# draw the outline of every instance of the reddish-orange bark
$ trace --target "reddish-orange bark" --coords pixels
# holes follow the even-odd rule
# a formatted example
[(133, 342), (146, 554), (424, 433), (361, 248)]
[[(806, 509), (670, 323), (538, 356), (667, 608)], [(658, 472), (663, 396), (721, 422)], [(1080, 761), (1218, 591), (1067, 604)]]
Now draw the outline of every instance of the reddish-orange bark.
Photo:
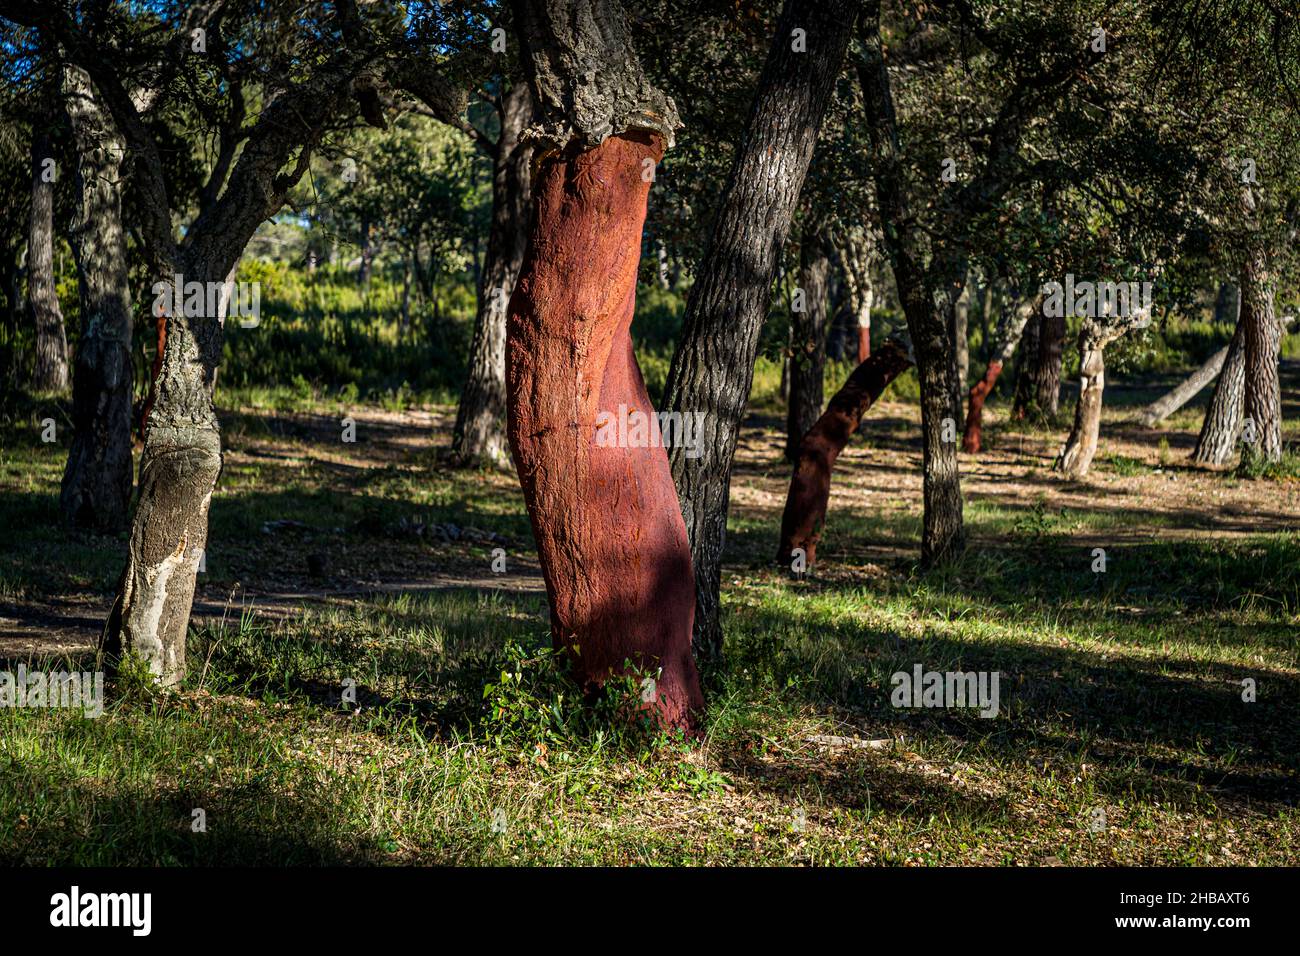
[(858, 353), (858, 358), (859, 364), (866, 361), (870, 356), (870, 328), (859, 325), (858, 330), (859, 334)]
[(995, 360), (990, 362), (983, 378), (969, 390), (969, 405), (962, 446), (964, 453), (978, 453), (981, 447), (982, 427), (982, 409), (998, 378), (1003, 367), (1000, 361)]
[(609, 138), (597, 148), (581, 151), (573, 147), (543, 158), (536, 173), (534, 215), (527, 252), (510, 305), (507, 329), (508, 430), (549, 594), (553, 644), (569, 652), (580, 679), (590, 691), (631, 667), (657, 674), (657, 701), (649, 706), (666, 726), (694, 729), (704, 704), (691, 648), (695, 593), (688, 540), (665, 450), (661, 447), (601, 447), (595, 442), (598, 417), (619, 414), (619, 405), (654, 415), (629, 337), (649, 183), (642, 171), (661, 158), (663, 145), (658, 135), (635, 131)]
[(828, 506), (832, 467), (858, 426), (863, 416), (893, 380), (912, 363), (905, 351), (896, 342), (887, 341), (877, 352), (856, 368), (844, 385), (829, 402), (826, 410), (802, 440), (783, 515), (777, 561), (787, 565), (792, 564), (795, 548), (804, 549), (808, 567), (813, 565)]

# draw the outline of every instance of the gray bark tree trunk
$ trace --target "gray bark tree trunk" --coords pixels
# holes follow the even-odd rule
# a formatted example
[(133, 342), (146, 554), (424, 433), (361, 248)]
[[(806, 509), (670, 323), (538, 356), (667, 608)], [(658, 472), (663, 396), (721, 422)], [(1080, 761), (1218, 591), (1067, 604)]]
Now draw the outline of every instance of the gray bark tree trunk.
[(51, 158), (48, 133), (37, 131), (33, 136), (31, 154), (33, 170), (27, 263), (29, 309), (35, 332), (36, 358), (33, 381), (34, 388), (41, 391), (62, 391), (68, 384), (67, 342), (63, 319), (55, 287), (53, 256), (53, 203), (54, 183), (46, 178), (46, 159)]
[(1229, 346), (1225, 346), (1216, 352), (1193, 373), (1164, 395), (1144, 408), (1139, 416), (1139, 420), (1145, 427), (1153, 427), (1181, 408), (1219, 375), (1229, 351)]
[(1244, 327), (1244, 362), (1243, 437), (1255, 440), (1243, 441), (1242, 452), (1244, 461), (1259, 459), (1271, 462), (1278, 461), (1282, 454), (1281, 429), (1281, 397), (1279, 371), (1281, 327), (1275, 312), (1274, 292), (1266, 250), (1262, 242), (1254, 241), (1250, 245), (1241, 276), (1242, 320)]
[(493, 155), (493, 190), (491, 222), (482, 272), (474, 332), (470, 351), (467, 378), (461, 394), (453, 435), (452, 450), (457, 459), (467, 464), (486, 463), (500, 465), (506, 460), (508, 442), (505, 431), (506, 399), (506, 308), (524, 257), (531, 197), (531, 146), (520, 142), (520, 136), (533, 117), (533, 103), (527, 84), (518, 83), (503, 97), (500, 135)]
[(823, 410), (827, 328), (827, 299), (830, 264), (825, 238), (819, 235), (807, 235), (801, 250), (801, 263), (799, 285), (803, 292), (803, 309), (792, 312), (789, 398), (787, 403), (786, 458), (796, 462), (803, 437), (816, 423)]
[[(689, 296), (680, 339), (668, 375), (663, 406), (672, 412), (704, 414), (701, 457), (690, 459), (679, 446), (671, 449), (670, 460), (690, 538), (696, 585), (695, 646), (697, 655), (715, 660), (721, 653), (720, 583), (731, 472), (739, 427), (749, 394), (762, 325), (770, 303), (772, 282), (835, 80), (839, 74), (858, 8), (852, 0), (786, 0), (714, 226)], [(806, 51), (792, 50), (792, 30), (806, 30)]]
[(126, 145), (97, 97), (85, 72), (70, 66), (64, 73), (64, 91), (77, 154), (77, 187), (79, 196), (70, 237), (77, 265), (82, 328), (77, 348), (73, 390), (73, 437), (61, 484), (60, 506), (65, 522), (72, 527), (106, 533), (116, 533), (127, 528), (133, 480), (131, 433), (133, 367), (130, 355), (132, 318), (127, 269), (125, 235), (122, 224), (122, 165)]
[(970, 306), (973, 294), (973, 276), (969, 274), (954, 307), (954, 339), (956, 350), (958, 385), (959, 392), (964, 393), (967, 387), (970, 360), (968, 338), (968, 327)]
[(1223, 465), (1233, 453), (1241, 427), (1243, 412), (1243, 390), (1245, 363), (1244, 342), (1245, 330), (1243, 322), (1239, 320), (1226, 352), (1192, 457), (1193, 462), (1216, 466)]

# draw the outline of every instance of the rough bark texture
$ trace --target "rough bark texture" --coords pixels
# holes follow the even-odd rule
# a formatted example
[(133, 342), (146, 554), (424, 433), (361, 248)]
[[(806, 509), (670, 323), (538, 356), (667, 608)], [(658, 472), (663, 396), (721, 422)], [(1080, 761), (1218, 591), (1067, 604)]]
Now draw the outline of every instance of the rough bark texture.
[(893, 380), (913, 363), (907, 352), (897, 341), (886, 341), (876, 353), (857, 367), (843, 386), (832, 398), (825, 412), (805, 436), (801, 444), (783, 515), (777, 561), (787, 567), (791, 567), (797, 547), (805, 551), (807, 568), (813, 565), (828, 506), (832, 470), (836, 459), (860, 424), (862, 417)]
[(791, 331), (790, 391), (787, 404), (786, 457), (792, 462), (797, 460), (798, 450), (803, 437), (819, 418), (823, 404), (827, 330), (827, 298), (830, 263), (826, 247), (821, 238), (808, 236), (801, 251), (800, 286), (804, 294), (804, 310), (791, 312)]
[(531, 96), (525, 83), (514, 86), (503, 99), (501, 131), (494, 153), (492, 217), (482, 271), (475, 327), (470, 351), (468, 374), (461, 396), (453, 435), (452, 449), (458, 459), (466, 463), (502, 463), (506, 453), (505, 417), (506, 407), (505, 368), (506, 307), (520, 269), (527, 240), (528, 215), (531, 205), (531, 146), (519, 140), (533, 113)]
[[(703, 412), (702, 457), (689, 460), (682, 449), (673, 449), (670, 458), (691, 543), (697, 594), (695, 642), (698, 655), (718, 658), (722, 645), (719, 594), (731, 471), (739, 426), (748, 398), (762, 325), (768, 310), (772, 281), (835, 79), (839, 73), (858, 6), (849, 0), (787, 0), (779, 19), (746, 129), (735, 157), (718, 214), (686, 306), (682, 335), (669, 371), (663, 405), (674, 412)], [(806, 29), (807, 52), (791, 50), (791, 30)]]
[(1218, 466), (1224, 464), (1233, 454), (1242, 423), (1243, 411), (1245, 356), (1244, 343), (1245, 332), (1244, 323), (1239, 320), (1229, 345), (1191, 458), (1197, 463)]
[(568, 650), (582, 682), (592, 689), (629, 667), (658, 672), (656, 713), (667, 726), (690, 728), (704, 703), (691, 650), (694, 596), (689, 545), (666, 455), (661, 447), (597, 446), (596, 430), (622, 407), (653, 415), (653, 410), (631, 347), (630, 328), (649, 183), (640, 175), (644, 158), (660, 159), (663, 140), (648, 131), (613, 136), (595, 149), (583, 151), (578, 143), (543, 160), (536, 174), (534, 223), (508, 318), (509, 437), (534, 532), (552, 611), (551, 626), (555, 646)]
[(67, 342), (63, 319), (55, 287), (53, 257), (53, 203), (54, 183), (45, 181), (45, 160), (50, 157), (48, 133), (37, 131), (33, 136), (31, 154), (33, 172), (27, 261), (29, 309), (34, 327), (36, 359), (33, 380), (34, 389), (46, 391), (62, 391), (68, 384)]
[(1068, 324), (1064, 316), (1054, 317), (1044, 315), (1039, 330), (1038, 349), (1030, 377), (1034, 387), (1034, 400), (1039, 413), (1049, 420), (1054, 419), (1059, 411), (1060, 385), (1064, 343)]
[(1250, 242), (1241, 277), (1241, 322), (1244, 327), (1244, 377), (1243, 422), (1252, 421), (1255, 441), (1242, 441), (1243, 460), (1260, 459), (1271, 462), (1281, 459), (1281, 398), (1279, 372), (1281, 326), (1275, 313), (1273, 288), (1266, 251), (1262, 242)]
[(673, 101), (650, 83), (639, 65), (625, 14), (617, 0), (514, 0), (513, 7), (542, 121), (535, 133), (561, 149), (573, 141), (591, 149), (612, 135), (631, 130), (653, 130), (672, 146), (674, 131), (682, 125)]
[(133, 368), (130, 355), (132, 319), (127, 270), (125, 235), (122, 226), (121, 166), (126, 148), (122, 139), (96, 99), (87, 76), (76, 67), (65, 70), (64, 88), (77, 154), (77, 186), (79, 197), (70, 236), (78, 271), (80, 308), (82, 327), (77, 347), (73, 393), (73, 437), (61, 484), (60, 506), (65, 522), (73, 527), (110, 534), (127, 528), (133, 477), (131, 430)]

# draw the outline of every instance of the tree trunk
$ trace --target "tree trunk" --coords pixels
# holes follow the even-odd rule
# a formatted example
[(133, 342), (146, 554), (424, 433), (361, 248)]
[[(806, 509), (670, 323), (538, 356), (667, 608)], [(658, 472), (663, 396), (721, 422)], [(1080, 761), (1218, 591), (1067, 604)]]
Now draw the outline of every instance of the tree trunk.
[(964, 430), (962, 450), (968, 453), (977, 453), (981, 450), (982, 434), (982, 410), (997, 381), (1004, 366), (1014, 353), (1029, 323), (1041, 309), (1042, 295), (1022, 301), (999, 321), (995, 335), (996, 350), (983, 378), (970, 389), (968, 411)]
[(1241, 319), (1244, 329), (1244, 400), (1243, 439), (1253, 437), (1253, 441), (1243, 440), (1243, 461), (1259, 459), (1271, 462), (1279, 461), (1282, 454), (1281, 431), (1281, 399), (1279, 373), (1281, 326), (1275, 314), (1273, 285), (1269, 272), (1267, 253), (1262, 242), (1251, 241), (1242, 271), (1240, 289), (1242, 302)]
[(31, 195), (31, 210), (27, 261), (29, 306), (35, 331), (36, 358), (33, 386), (38, 391), (62, 391), (68, 384), (67, 343), (63, 319), (55, 287), (53, 259), (53, 201), (54, 183), (45, 181), (44, 161), (50, 157), (49, 134), (38, 130), (33, 136), (31, 152), (33, 173)]
[(630, 336), (646, 206), (653, 171), (678, 120), (674, 104), (648, 82), (632, 49), (627, 21), (615, 0), (520, 0), (514, 5), (545, 137), (554, 144), (534, 170), (534, 207), (528, 244), (507, 319), (507, 429), (548, 590), (553, 644), (567, 653), (580, 683), (593, 693), (615, 674), (654, 672), (655, 699), (645, 706), (664, 727), (696, 730), (704, 702), (691, 647), (695, 600), (688, 538), (655, 414), (636, 361)]
[(803, 437), (819, 418), (823, 404), (826, 355), (827, 287), (830, 263), (824, 239), (820, 236), (809, 235), (805, 239), (801, 253), (800, 286), (804, 294), (804, 309), (792, 313), (790, 393), (787, 405), (786, 456), (790, 461), (797, 461), (799, 445)]
[(832, 468), (838, 456), (859, 426), (863, 416), (893, 380), (911, 364), (911, 358), (896, 341), (887, 341), (872, 357), (858, 366), (841, 389), (832, 398), (825, 412), (807, 433), (801, 444), (783, 515), (777, 561), (789, 567), (796, 559), (795, 549), (804, 549), (807, 568), (813, 565), (828, 506)]
[(837, 246), (850, 308), (856, 319), (858, 364), (863, 362), (871, 355), (871, 311), (874, 304), (874, 293), (871, 277), (873, 239), (866, 226), (852, 226), (837, 235)]
[[(672, 448), (670, 458), (691, 542), (697, 593), (695, 644), (700, 655), (716, 659), (721, 653), (720, 583), (731, 471), (739, 426), (746, 407), (762, 325), (768, 310), (772, 281), (835, 80), (838, 76), (858, 8), (851, 0), (786, 0), (714, 226), (688, 299), (681, 337), (668, 374), (664, 405), (673, 412), (703, 413), (702, 456), (688, 459), (683, 448)], [(798, 28), (806, 31), (807, 51), (792, 51), (791, 32)]]
[(1245, 323), (1239, 319), (1230, 342), (1191, 458), (1197, 463), (1218, 466), (1224, 464), (1233, 453), (1241, 427), (1243, 412), (1245, 357), (1244, 343)]
[(1087, 474), (1097, 449), (1105, 380), (1104, 369), (1104, 346), (1091, 320), (1085, 319), (1079, 338), (1080, 362), (1080, 392), (1071, 433), (1055, 464), (1056, 468), (1076, 480)]
[(535, 224), (510, 309), (508, 328), (509, 437), (528, 508), (552, 609), (552, 636), (557, 647), (569, 650), (582, 683), (592, 690), (627, 666), (658, 671), (658, 715), (668, 727), (690, 727), (703, 702), (691, 649), (694, 600), (689, 545), (665, 453), (652, 436), (648, 443), (598, 440), (624, 412), (654, 415), (629, 339), (648, 184), (641, 176), (643, 158), (660, 159), (661, 139), (640, 131), (611, 137), (594, 150), (572, 151), (545, 159), (537, 171)]
[(1041, 311), (1036, 311), (1030, 319), (1023, 332), (1017, 365), (1013, 405), (1010, 415), (1011, 419), (1019, 421), (1027, 418), (1030, 410), (1035, 404), (1037, 391), (1034, 372), (1040, 350), (1040, 342), (1044, 321), (1044, 317)]
[(1219, 375), (1229, 351), (1229, 346), (1224, 346), (1210, 357), (1204, 364), (1177, 386), (1142, 410), (1139, 416), (1140, 423), (1149, 428), (1154, 426), (1181, 408)]
[(458, 408), (452, 443), (453, 454), (462, 462), (501, 464), (507, 452), (504, 420), (506, 403), (505, 372), (506, 305), (512, 292), (524, 254), (531, 197), (530, 168), (532, 147), (520, 143), (520, 135), (533, 116), (532, 98), (526, 84), (519, 83), (505, 95), (502, 106), (502, 123), (494, 160), (492, 215), (479, 292), (477, 314), (470, 352), (468, 373)]
[(956, 348), (958, 383), (959, 394), (966, 391), (969, 372), (968, 324), (970, 304), (973, 293), (973, 276), (968, 274), (966, 281), (954, 307), (954, 340)]
[(127, 528), (133, 479), (131, 428), (133, 369), (131, 357), (132, 319), (127, 269), (125, 236), (122, 225), (121, 166), (125, 151), (122, 138), (95, 98), (87, 74), (71, 66), (65, 71), (64, 90), (77, 153), (78, 202), (70, 235), (78, 269), (81, 322), (73, 384), (73, 437), (61, 484), (60, 506), (65, 521), (70, 527), (114, 534)]
[(1060, 382), (1063, 358), (1063, 349), (1067, 328), (1066, 318), (1062, 316), (1055, 317), (1043, 315), (1039, 331), (1038, 348), (1032, 372), (1035, 403), (1041, 415), (1050, 421), (1055, 419), (1059, 411)]

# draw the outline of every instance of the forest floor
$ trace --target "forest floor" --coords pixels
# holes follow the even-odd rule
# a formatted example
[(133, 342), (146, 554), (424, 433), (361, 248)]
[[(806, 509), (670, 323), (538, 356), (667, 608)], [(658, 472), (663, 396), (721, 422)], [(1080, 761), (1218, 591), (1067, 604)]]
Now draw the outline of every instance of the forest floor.
[[(1005, 402), (990, 405), (985, 452), (962, 459), (969, 550), (952, 567), (920, 572), (921, 457), (917, 406), (884, 401), (839, 461), (816, 574), (793, 582), (771, 560), (790, 470), (781, 456), (780, 409), (760, 406), (750, 414), (737, 457), (724, 583), (727, 669), (708, 674), (708, 734), (698, 744), (606, 724), (583, 709), (548, 655), (546, 598), (514, 473), (446, 467), (453, 408), (224, 403), (225, 468), (212, 504), (208, 553), (196, 603), (188, 682), (174, 695), (124, 686), (97, 720), (63, 711), (0, 708), (0, 861), (98, 864), (380, 862), (409, 863), (1223, 865), (1300, 863), (1300, 487), (1294, 468), (1263, 479), (1187, 465), (1206, 396), (1153, 432), (1133, 424), (1133, 408), (1167, 383), (1109, 387), (1100, 452), (1087, 480), (1068, 483), (1050, 471), (1072, 404), (1054, 425), (1007, 422)], [(26, 419), (0, 435), (0, 665), (86, 669), (123, 558), (123, 539), (71, 537), (59, 527), (56, 496), (66, 446), (42, 444)], [(891, 674), (924, 670), (998, 672), (1000, 712), (891, 707)], [(1300, 368), (1288, 362), (1284, 377), (1288, 442), (1300, 442)], [(342, 442), (343, 417), (355, 420), (356, 442)], [(1096, 547), (1106, 550), (1106, 572), (1094, 572)]]

